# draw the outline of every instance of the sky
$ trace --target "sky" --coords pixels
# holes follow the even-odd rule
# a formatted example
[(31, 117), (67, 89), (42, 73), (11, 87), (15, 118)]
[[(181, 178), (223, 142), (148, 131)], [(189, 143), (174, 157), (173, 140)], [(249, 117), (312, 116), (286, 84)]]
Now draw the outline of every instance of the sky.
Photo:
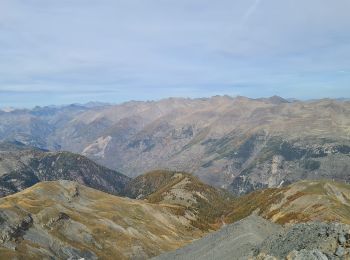
[(206, 97), (216, 95), (259, 97), (278, 95), (288, 98), (304, 99), (350, 97), (350, 0), (110, 0), (0, 0), (0, 106), (28, 107), (38, 105), (80, 103), (95, 101), (118, 103), (130, 100), (155, 100), (167, 97)]

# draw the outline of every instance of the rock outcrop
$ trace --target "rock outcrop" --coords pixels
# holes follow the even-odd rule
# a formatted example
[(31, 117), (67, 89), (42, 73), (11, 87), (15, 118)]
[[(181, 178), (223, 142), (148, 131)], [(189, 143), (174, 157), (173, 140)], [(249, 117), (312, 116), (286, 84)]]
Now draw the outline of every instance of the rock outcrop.
[(33, 223), (33, 219), (30, 213), (28, 215), (22, 218), (16, 219), (10, 218), (12, 219), (6, 219), (8, 218), (7, 216), (5, 220), (2, 216), (1, 220), (2, 220), (0, 224), (1, 228), (0, 235), (0, 243), (4, 244), (5, 243), (11, 241), (15, 241), (19, 238), (23, 236), (26, 231), (31, 227)]
[(287, 227), (283, 230), (274, 234), (269, 237), (259, 245), (257, 251), (265, 253), (278, 259), (342, 259), (346, 257), (350, 258), (350, 226), (345, 224), (335, 223), (308, 222), (308, 223), (297, 224)]

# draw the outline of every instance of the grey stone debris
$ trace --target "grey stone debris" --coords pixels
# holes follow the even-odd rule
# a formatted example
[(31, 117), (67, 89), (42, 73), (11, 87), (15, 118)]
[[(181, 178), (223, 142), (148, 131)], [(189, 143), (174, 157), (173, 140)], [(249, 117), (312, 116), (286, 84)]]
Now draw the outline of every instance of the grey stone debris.
[(226, 260), (240, 260), (255, 259), (253, 255), (254, 248), (270, 235), (277, 232), (282, 228), (278, 225), (270, 222), (260, 217), (252, 215), (244, 219), (233, 224), (227, 225), (217, 232), (212, 233), (202, 239), (198, 240), (187, 246), (178, 250), (161, 255), (155, 258), (157, 260), (211, 260), (215, 259)]
[(339, 246), (336, 251), (335, 254), (335, 255), (340, 257), (344, 256), (345, 252), (345, 249), (341, 246)]
[(287, 257), (288, 260), (328, 260), (329, 258), (324, 254), (318, 250), (306, 250), (304, 249), (299, 251), (293, 250)]
[[(241, 221), (227, 226), (219, 231), (214, 233), (183, 248), (160, 256), (155, 259), (160, 260), (193, 260), (197, 259), (204, 260), (220, 259), (269, 260), (281, 259), (290, 260), (337, 260), (350, 259), (350, 242), (348, 234), (350, 226), (345, 224), (335, 223), (310, 222), (291, 225), (279, 228), (263, 227), (263, 220), (251, 216)], [(265, 232), (269, 229), (270, 235), (262, 236), (258, 228)], [(259, 236), (259, 240), (255, 239)], [(260, 225), (255, 224), (260, 222)]]
[(347, 239), (346, 238), (344, 234), (342, 232), (339, 236), (338, 240), (341, 245), (344, 245), (345, 244)]

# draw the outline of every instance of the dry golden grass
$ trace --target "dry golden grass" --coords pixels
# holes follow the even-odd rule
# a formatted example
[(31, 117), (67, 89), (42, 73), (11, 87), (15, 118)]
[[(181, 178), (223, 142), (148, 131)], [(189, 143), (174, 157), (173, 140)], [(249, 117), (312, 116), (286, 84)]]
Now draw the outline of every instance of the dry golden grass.
[[(122, 198), (111, 195), (70, 182), (42, 182), (24, 191), (1, 199), (0, 204), (0, 209), (15, 215), (20, 219), (29, 213), (33, 216), (34, 222), (32, 229), (38, 230), (52, 240), (64, 245), (68, 245), (82, 251), (86, 250), (94, 253), (101, 259), (128, 259), (132, 257), (137, 247), (146, 257), (154, 256), (162, 252), (173, 250), (189, 243), (194, 239), (199, 238), (206, 233), (191, 225), (191, 221), (183, 217), (184, 211), (183, 207), (172, 205), (153, 204), (143, 201)], [(50, 245), (41, 244), (28, 240), (20, 240), (18, 244), (18, 248), (15, 255), (20, 256), (30, 252), (29, 245), (33, 248), (44, 248), (48, 249)], [(61, 211), (69, 216), (69, 220), (53, 224), (49, 229), (47, 225), (50, 220), (56, 218)], [(80, 195), (72, 197), (73, 192), (77, 187)], [(12, 255), (7, 250), (2, 249), (5, 255)]]
[(337, 221), (350, 224), (350, 185), (342, 183), (334, 182), (323, 180), (318, 181), (303, 181), (296, 183), (284, 188), (280, 188), (268, 189), (260, 191), (256, 191), (250, 194), (237, 198), (225, 216), (226, 222), (233, 222), (248, 216), (254, 212), (268, 219), (281, 224), (311, 221), (309, 220), (328, 221)]
[[(153, 203), (177, 205), (183, 209), (177, 208), (177, 214), (183, 216), (189, 212), (196, 218), (190, 221), (192, 225), (202, 230), (208, 230), (218, 229), (222, 224), (221, 218), (227, 208), (231, 205), (233, 197), (225, 191), (219, 190), (205, 184), (196, 177), (187, 173), (181, 172), (165, 171), (157, 170), (138, 177), (130, 184), (141, 194), (146, 195), (147, 201)], [(138, 196), (136, 192), (134, 196)]]

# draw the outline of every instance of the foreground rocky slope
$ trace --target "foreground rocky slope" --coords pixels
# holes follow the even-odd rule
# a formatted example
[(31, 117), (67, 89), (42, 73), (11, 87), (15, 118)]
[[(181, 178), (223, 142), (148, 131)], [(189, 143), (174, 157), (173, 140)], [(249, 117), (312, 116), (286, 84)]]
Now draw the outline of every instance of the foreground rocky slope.
[(207, 183), (228, 189), (237, 194), (243, 194), (253, 190), (284, 185), (303, 179), (313, 179), (326, 178), (349, 182), (350, 156), (349, 130), (350, 122), (350, 102), (331, 99), (289, 102), (279, 97), (264, 99), (250, 99), (242, 97), (233, 98), (225, 96), (202, 99), (189, 99), (173, 98), (152, 102), (130, 102), (119, 105), (96, 107), (72, 106), (60, 108), (37, 108), (33, 110), (18, 110), (0, 113), (0, 139), (12, 138), (36, 145), (42, 148), (66, 150), (82, 154), (110, 168), (119, 170), (133, 177), (154, 169), (167, 169), (194, 173)]
[(126, 184), (130, 179), (119, 173), (98, 165), (86, 157), (68, 152), (50, 152), (30, 147), (18, 142), (6, 142), (0, 144), (0, 197), (20, 191), (41, 181), (58, 180), (73, 180), (85, 185), (113, 194), (121, 194)]
[(143, 259), (160, 254), (162, 252), (172, 250), (189, 243), (194, 239), (203, 236), (204, 232), (192, 226), (190, 220), (183, 216), (177, 214), (179, 207), (174, 205), (152, 204), (142, 201), (117, 197), (68, 181), (58, 181), (54, 182), (43, 182), (16, 194), (0, 199), (0, 256), (4, 259), (11, 259), (17, 257), (24, 259), (41, 259), (45, 258), (62, 259)]
[(239, 259), (247, 259), (253, 256), (255, 248), (265, 240), (270, 235), (282, 229), (279, 225), (274, 224), (260, 217), (255, 216), (251, 216), (234, 224), (226, 225), (223, 228), (216, 232), (208, 235), (202, 239), (196, 241), (185, 247), (169, 253), (164, 254), (153, 259), (163, 260), (180, 259), (220, 259), (224, 260)]
[(338, 223), (309, 222), (285, 227), (284, 229), (268, 237), (256, 248), (255, 252), (256, 258), (265, 259), (269, 256), (273, 259), (350, 259), (350, 226)]
[(253, 215), (233, 224), (228, 225), (224, 227), (219, 231), (211, 234), (202, 239), (196, 241), (185, 247), (169, 253), (164, 254), (155, 258), (159, 260), (163, 259), (166, 260), (174, 259), (189, 260), (198, 259), (207, 260), (218, 259), (227, 260), (231, 259), (242, 260), (252, 259), (259, 260), (278, 260), (282, 259), (293, 260), (310, 260), (345, 259), (350, 259), (350, 226), (346, 224), (313, 222), (299, 224), (283, 227), (272, 223), (262, 218)]

